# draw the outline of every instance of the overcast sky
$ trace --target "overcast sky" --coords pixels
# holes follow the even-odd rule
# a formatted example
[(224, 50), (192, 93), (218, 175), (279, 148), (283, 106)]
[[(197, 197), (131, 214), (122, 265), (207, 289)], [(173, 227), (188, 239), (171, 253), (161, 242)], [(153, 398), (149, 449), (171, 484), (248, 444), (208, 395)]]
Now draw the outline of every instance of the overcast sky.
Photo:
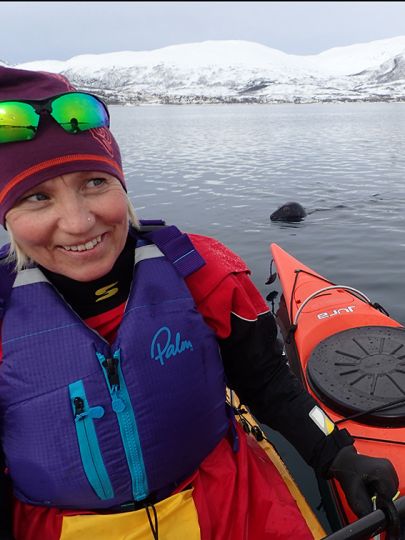
[(11, 64), (47, 59), (66, 60), (79, 54), (112, 52), (126, 50), (138, 51), (155, 49), (170, 45), (210, 40), (223, 40), (230, 39), (254, 41), (291, 54), (305, 55), (318, 53), (329, 48), (405, 35), (405, 2), (174, 2), (1, 2), (0, 59)]

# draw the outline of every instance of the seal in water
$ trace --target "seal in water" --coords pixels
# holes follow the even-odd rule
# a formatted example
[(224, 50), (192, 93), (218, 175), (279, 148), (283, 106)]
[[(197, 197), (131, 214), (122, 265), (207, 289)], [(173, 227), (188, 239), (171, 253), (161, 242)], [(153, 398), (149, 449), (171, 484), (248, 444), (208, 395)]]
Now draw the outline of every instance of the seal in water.
[(299, 203), (295, 202), (287, 202), (273, 212), (270, 216), (270, 221), (286, 221), (288, 222), (301, 221), (307, 214), (305, 210)]

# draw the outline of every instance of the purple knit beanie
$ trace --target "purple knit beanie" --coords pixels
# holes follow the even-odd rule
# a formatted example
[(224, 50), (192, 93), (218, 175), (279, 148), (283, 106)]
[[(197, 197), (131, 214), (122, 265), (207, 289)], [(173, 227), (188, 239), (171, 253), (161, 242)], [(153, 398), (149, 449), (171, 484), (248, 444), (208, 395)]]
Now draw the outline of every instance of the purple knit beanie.
[[(35, 138), (29, 141), (6, 143), (0, 144), (0, 221), (4, 224), (6, 213), (26, 191), (45, 181), (63, 174), (91, 170), (105, 172), (118, 178), (126, 190), (119, 148), (109, 129), (105, 127), (97, 128), (74, 134), (65, 132), (49, 114), (41, 115), (41, 117)], [(0, 101), (19, 99), (36, 100), (46, 99), (59, 94), (76, 90), (66, 78), (60, 75), (44, 72), (23, 70), (0, 66)]]

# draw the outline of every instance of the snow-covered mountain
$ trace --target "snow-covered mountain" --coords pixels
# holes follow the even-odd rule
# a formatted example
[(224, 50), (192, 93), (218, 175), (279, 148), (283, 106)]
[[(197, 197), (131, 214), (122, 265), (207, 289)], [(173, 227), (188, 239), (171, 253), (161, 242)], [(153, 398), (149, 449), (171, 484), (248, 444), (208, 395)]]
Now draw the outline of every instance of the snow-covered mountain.
[(329, 49), (319, 54), (303, 56), (293, 55), (256, 43), (244, 41), (210, 41), (177, 45), (150, 51), (127, 51), (94, 55), (80, 55), (66, 61), (48, 60), (19, 64), (17, 68), (49, 71), (66, 75), (78, 88), (104, 96), (108, 102), (125, 103), (275, 103), (293, 102), (298, 103), (342, 101), (405, 101), (405, 35), (393, 38)]

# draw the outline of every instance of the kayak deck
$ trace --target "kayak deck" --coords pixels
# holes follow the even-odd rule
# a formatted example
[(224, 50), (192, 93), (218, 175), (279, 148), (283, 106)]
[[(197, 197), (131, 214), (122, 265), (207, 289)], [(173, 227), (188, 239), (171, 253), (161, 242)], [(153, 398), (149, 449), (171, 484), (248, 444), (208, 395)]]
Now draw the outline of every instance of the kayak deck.
[[(373, 304), (366, 296), (352, 288), (334, 284), (293, 257), (276, 244), (272, 244), (271, 250), (281, 285), (283, 295), (277, 316), (286, 344), (287, 354), (290, 366), (332, 421), (348, 430), (355, 440), (355, 445), (359, 453), (390, 459), (396, 468), (400, 481), (399, 490), (405, 492), (405, 329), (401, 324), (390, 317), (379, 305)], [(336, 495), (346, 520), (350, 522), (355, 519), (338, 484), (332, 481)]]

